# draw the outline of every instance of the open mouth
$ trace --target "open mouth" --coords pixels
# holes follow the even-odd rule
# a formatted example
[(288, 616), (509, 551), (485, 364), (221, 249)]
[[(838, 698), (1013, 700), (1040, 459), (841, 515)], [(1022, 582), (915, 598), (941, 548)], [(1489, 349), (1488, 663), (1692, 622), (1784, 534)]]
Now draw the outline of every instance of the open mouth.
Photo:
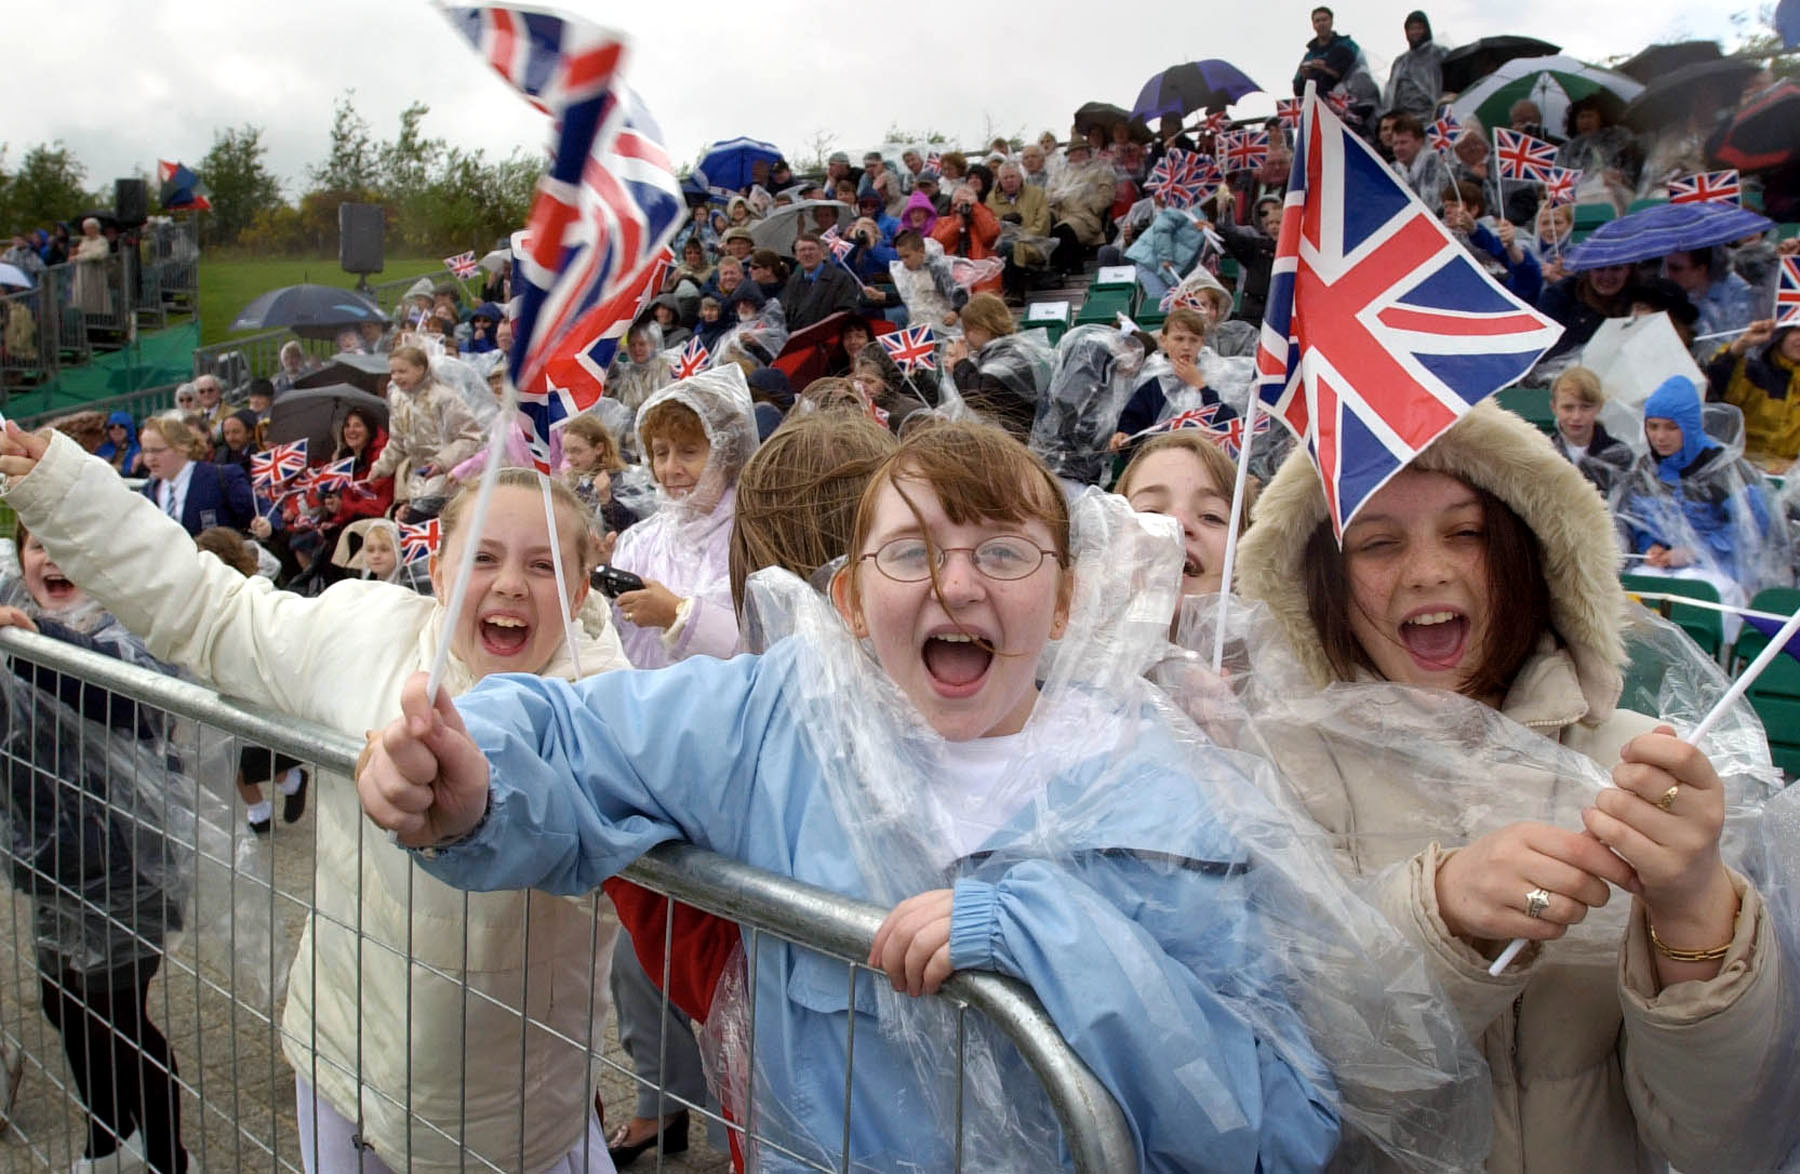
[(68, 603), (80, 590), (74, 583), (58, 572), (50, 571), (44, 575), (44, 591), (51, 604)]
[(961, 698), (971, 696), (980, 690), (994, 659), (991, 643), (972, 633), (952, 629), (928, 635), (921, 649), (922, 660), (934, 690), (945, 698)]
[(1467, 616), (1453, 608), (1417, 613), (1403, 621), (1399, 628), (1400, 641), (1417, 663), (1430, 670), (1445, 670), (1455, 668), (1465, 655), (1471, 626)]
[(483, 649), (492, 656), (509, 657), (519, 654), (529, 643), (532, 631), (530, 622), (520, 617), (501, 613), (496, 613), (481, 618), (478, 623), (478, 636)]

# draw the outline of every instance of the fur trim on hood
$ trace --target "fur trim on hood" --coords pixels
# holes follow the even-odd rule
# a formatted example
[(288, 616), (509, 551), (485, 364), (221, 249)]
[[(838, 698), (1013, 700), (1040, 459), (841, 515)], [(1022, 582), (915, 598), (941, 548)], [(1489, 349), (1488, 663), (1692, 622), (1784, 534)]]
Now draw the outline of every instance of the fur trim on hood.
[[(1530, 423), (1488, 401), (1478, 405), (1420, 455), (1410, 467), (1449, 474), (1494, 494), (1513, 509), (1539, 538), (1549, 590), (1551, 623), (1573, 662), (1588, 709), (1583, 724), (1596, 724), (1611, 716), (1620, 698), (1626, 656), (1622, 636), (1626, 598), (1618, 579), (1619, 561), (1611, 515), (1597, 490)], [(1301, 564), (1308, 537), (1328, 516), (1320, 480), (1304, 448), (1296, 448), (1258, 499), (1239, 554), (1238, 592), (1267, 604), (1307, 670), (1322, 687), (1334, 679), (1309, 613)]]

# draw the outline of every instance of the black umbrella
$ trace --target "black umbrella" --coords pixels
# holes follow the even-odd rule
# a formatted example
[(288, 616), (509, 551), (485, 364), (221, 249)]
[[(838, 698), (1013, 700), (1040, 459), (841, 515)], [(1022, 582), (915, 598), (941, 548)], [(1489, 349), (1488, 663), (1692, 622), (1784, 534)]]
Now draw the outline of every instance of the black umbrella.
[(1674, 43), (1650, 45), (1615, 69), (1620, 72), (1647, 86), (1663, 75), (1689, 65), (1718, 60), (1722, 55), (1717, 43), (1712, 41), (1683, 41)]
[(1098, 126), (1110, 137), (1113, 125), (1125, 124), (1129, 125), (1132, 120), (1131, 113), (1114, 104), (1099, 102), (1089, 102), (1078, 109), (1074, 115), (1074, 129), (1076, 136), (1084, 136), (1089, 126)]
[(1708, 144), (1708, 154), (1716, 163), (1746, 171), (1766, 170), (1789, 164), (1800, 158), (1800, 85), (1784, 80), (1758, 94), (1717, 131)]
[(348, 384), (376, 396), (381, 396), (390, 379), (389, 356), (378, 354), (341, 353), (332, 357), (323, 367), (294, 381), (294, 388), (303, 389)]
[(1634, 130), (1647, 132), (1672, 124), (1686, 122), (1697, 113), (1704, 118), (1724, 106), (1735, 105), (1745, 82), (1762, 67), (1758, 62), (1744, 58), (1727, 57), (1684, 66), (1657, 78), (1625, 108), (1624, 123)]
[(348, 384), (340, 383), (327, 386), (291, 390), (278, 396), (272, 405), (269, 424), (269, 439), (272, 444), (286, 443), (303, 438), (307, 440), (309, 460), (327, 459), (335, 449), (337, 432), (350, 407), (362, 407), (373, 413), (382, 429), (387, 427), (389, 417), (387, 404), (379, 398)]
[(303, 338), (330, 339), (343, 330), (372, 321), (385, 323), (387, 318), (374, 302), (350, 290), (315, 284), (301, 284), (271, 291), (260, 296), (241, 311), (231, 324), (230, 331), (263, 330), (288, 327)]
[(1516, 58), (1554, 55), (1560, 52), (1560, 46), (1534, 38), (1514, 35), (1500, 35), (1480, 39), (1450, 51), (1442, 61), (1442, 84), (1446, 93), (1460, 93), (1505, 63)]

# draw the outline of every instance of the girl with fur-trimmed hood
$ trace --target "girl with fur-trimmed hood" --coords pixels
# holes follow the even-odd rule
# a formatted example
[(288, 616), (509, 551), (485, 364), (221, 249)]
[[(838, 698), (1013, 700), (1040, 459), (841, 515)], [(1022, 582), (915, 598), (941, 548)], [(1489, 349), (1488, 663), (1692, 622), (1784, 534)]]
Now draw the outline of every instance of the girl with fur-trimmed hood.
[[(1256, 705), (1297, 710), (1276, 692), (1307, 693), (1291, 682), (1249, 706), (1250, 718), (1311, 816), (1337, 844), (1340, 866), (1368, 879), (1367, 894), (1422, 951), (1493, 1071), (1491, 1172), (1771, 1168), (1790, 1140), (1758, 1094), (1782, 1085), (1792, 1046), (1775, 918), (1754, 884), (1721, 861), (1724, 788), (1710, 761), (1649, 717), (1617, 708), (1624, 686), (1626, 613), (1610, 516), (1600, 495), (1527, 422), (1481, 403), (1368, 500), (1336, 540), (1317, 471), (1296, 451), (1262, 494), (1241, 551), (1240, 593), (1265, 603), (1319, 693), (1305, 720), (1265, 721)], [(1496, 977), (1489, 964), (1517, 936), (1532, 944)], [(1597, 764), (1616, 785), (1587, 790), (1574, 784)], [(1607, 922), (1599, 910), (1611, 896), (1631, 903)]]

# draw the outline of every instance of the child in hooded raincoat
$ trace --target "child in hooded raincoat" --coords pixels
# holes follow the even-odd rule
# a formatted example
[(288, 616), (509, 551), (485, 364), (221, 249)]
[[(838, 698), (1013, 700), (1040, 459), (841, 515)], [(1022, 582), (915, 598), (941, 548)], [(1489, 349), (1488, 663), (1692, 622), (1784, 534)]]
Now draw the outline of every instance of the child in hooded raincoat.
[(135, 476), (141, 473), (139, 466), (140, 454), (136, 423), (130, 413), (123, 410), (114, 410), (107, 419), (106, 439), (94, 453), (124, 476)]

